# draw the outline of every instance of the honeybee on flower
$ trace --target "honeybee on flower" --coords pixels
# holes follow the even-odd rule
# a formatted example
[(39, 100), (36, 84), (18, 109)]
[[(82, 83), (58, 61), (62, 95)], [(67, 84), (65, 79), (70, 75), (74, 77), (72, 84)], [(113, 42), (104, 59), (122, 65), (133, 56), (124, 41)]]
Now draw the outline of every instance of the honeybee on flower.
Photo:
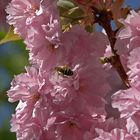
[(72, 76), (73, 75), (73, 71), (69, 68), (66, 66), (58, 66), (54, 68), (56, 69), (55, 70), (59, 73), (57, 74), (63, 74), (65, 76)]

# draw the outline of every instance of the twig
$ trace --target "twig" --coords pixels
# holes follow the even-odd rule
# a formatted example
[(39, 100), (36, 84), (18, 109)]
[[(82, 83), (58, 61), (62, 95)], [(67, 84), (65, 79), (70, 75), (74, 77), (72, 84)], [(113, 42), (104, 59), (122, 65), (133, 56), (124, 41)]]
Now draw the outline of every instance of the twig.
[(123, 82), (128, 89), (130, 86), (128, 79), (128, 77), (125, 71), (121, 62), (120, 57), (117, 53), (117, 52), (114, 48), (116, 41), (116, 31), (113, 31), (110, 23), (111, 23), (112, 18), (111, 11), (101, 10), (101, 11), (94, 7), (92, 7), (93, 12), (95, 16), (95, 20), (98, 24), (104, 28), (107, 34), (110, 44), (110, 45), (113, 55), (110, 60), (111, 65), (114, 67), (120, 76)]

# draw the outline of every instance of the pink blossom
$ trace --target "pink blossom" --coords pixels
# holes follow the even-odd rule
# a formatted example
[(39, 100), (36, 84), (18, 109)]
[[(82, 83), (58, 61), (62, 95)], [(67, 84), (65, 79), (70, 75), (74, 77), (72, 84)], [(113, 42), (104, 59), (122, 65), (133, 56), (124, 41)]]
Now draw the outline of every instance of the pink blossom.
[(99, 137), (92, 140), (136, 140), (134, 136), (130, 134), (126, 131), (122, 129), (116, 129), (118, 128), (114, 129), (110, 132), (105, 132), (104, 130), (100, 129), (96, 129), (96, 130), (99, 135)]
[(118, 39), (117, 39), (115, 47), (117, 51), (117, 52), (120, 56), (121, 57), (121, 61), (125, 69), (128, 71), (127, 66), (126, 66), (128, 61), (129, 53), (135, 48), (139, 47), (140, 45), (140, 30), (139, 32), (140, 24), (140, 17), (139, 13), (137, 13), (133, 10), (132, 10), (129, 15), (128, 15), (126, 19), (121, 19), (121, 21), (124, 25), (124, 26), (120, 31), (118, 35)]
[[(91, 35), (78, 26), (75, 26), (68, 32), (64, 34), (62, 45), (64, 53), (62, 55), (62, 59), (57, 60), (55, 65), (51, 68), (52, 73), (50, 76), (50, 82), (54, 85), (54, 89), (52, 94), (51, 94), (54, 98), (54, 102), (57, 104), (61, 105), (69, 110), (69, 108), (75, 112), (79, 112), (93, 114), (98, 112), (100, 114), (104, 114), (104, 106), (105, 102), (104, 97), (106, 94), (110, 89), (110, 88), (106, 81), (106, 76), (103, 69), (102, 68), (102, 64), (101, 66), (99, 58), (103, 53), (103, 48), (97, 50), (99, 51), (94, 51), (98, 46), (98, 44), (100, 48), (100, 42), (99, 45), (96, 41), (97, 39), (99, 42), (98, 34), (92, 35)], [(55, 67), (59, 67), (60, 66), (65, 66), (69, 68), (73, 71), (73, 75), (69, 76), (66, 76), (60, 73), (56, 70), (55, 71)], [(104, 45), (107, 44), (102, 41), (103, 45)], [(47, 67), (47, 65), (46, 64), (43, 68)], [(82, 45), (82, 49), (80, 49), (81, 47)]]
[(59, 17), (59, 12), (56, 5), (57, 1), (57, 0), (50, 1), (50, 0), (39, 0), (34, 1), (32, 0), (20, 1), (12, 0), (10, 4), (8, 5), (6, 10), (8, 14), (9, 14), (7, 18), (10, 25), (13, 25), (15, 28), (15, 33), (16, 33), (20, 34), (22, 38), (23, 38), (27, 48), (30, 52), (30, 62), (35, 61), (39, 61), (36, 59), (42, 60), (46, 59), (44, 60), (48, 61), (48, 59), (53, 61), (55, 58), (59, 53), (59, 49), (55, 49), (59, 46), (61, 30), (60, 26)]
[[(121, 20), (124, 25), (124, 29), (123, 27), (122, 30), (121, 29), (118, 35), (118, 38), (120, 38), (120, 40), (124, 41), (120, 43), (124, 43), (122, 44), (126, 43), (127, 46), (122, 47), (118, 45), (117, 48), (119, 53), (120, 52), (127, 52), (131, 50), (135, 47), (139, 47), (140, 42), (138, 42), (138, 40), (140, 33), (139, 29), (140, 23), (139, 24), (140, 17), (139, 13), (136, 13), (133, 9), (130, 14), (129, 14), (125, 20)], [(134, 44), (135, 42), (135, 46)]]
[[(44, 125), (44, 121), (47, 122), (47, 119), (53, 110), (49, 109), (51, 108), (51, 103), (48, 103), (52, 100), (49, 100), (48, 93), (50, 91), (49, 87), (51, 87), (41, 76), (39, 73), (38, 69), (31, 67), (32, 68), (27, 68), (27, 73), (18, 75), (14, 80), (13, 80), (11, 89), (8, 91), (9, 101), (13, 102), (18, 101), (19, 101), (19, 103), (16, 109), (16, 112), (14, 116), (13, 114), (13, 118), (11, 122), (12, 127), (11, 129), (12, 131), (17, 133), (17, 138), (21, 139), (25, 139), (25, 137), (30, 137), (30, 134), (33, 139), (34, 135), (32, 132), (32, 129), (37, 129), (37, 127), (39, 127), (41, 132), (45, 124)], [(32, 125), (36, 127), (34, 128), (31, 127)], [(43, 86), (47, 85), (47, 88)], [(35, 120), (40, 122), (34, 122)], [(29, 131), (31, 133), (29, 133), (25, 131)], [(41, 136), (43, 135), (41, 134), (40, 134)]]
[(20, 100), (25, 101), (29, 99), (30, 99), (31, 95), (33, 97), (38, 96), (38, 93), (43, 86), (45, 81), (39, 77), (38, 73), (38, 69), (37, 69), (33, 67), (29, 68), (26, 68), (27, 72), (28, 73), (22, 74), (21, 74), (15, 77), (12, 83), (11, 89), (8, 92), (9, 100), (10, 102), (14, 102)]
[(23, 2), (23, 1), (12, 0), (10, 4), (7, 7), (6, 11), (9, 15), (7, 16), (8, 22), (9, 24), (14, 26), (15, 28), (15, 33), (19, 34), (23, 38), (25, 43), (30, 51), (30, 52), (34, 58), (36, 57), (40, 59), (48, 59), (43, 56), (48, 56), (48, 57), (52, 54), (52, 50), (57, 46), (58, 48), (59, 44), (59, 37), (61, 33), (60, 23), (59, 22), (59, 13), (56, 4), (57, 0), (49, 1), (51, 0), (35, 0), (37, 1), (31, 0), (27, 0)]
[(57, 119), (55, 123), (56, 127), (56, 132), (57, 136), (56, 140), (75, 140), (79, 139), (84, 140), (90, 140), (87, 134), (90, 129), (90, 128), (94, 123), (96, 124), (98, 120), (94, 121), (96, 120), (92, 119), (92, 117), (90, 117), (82, 115), (71, 116), (63, 114), (62, 116), (57, 117)]
[[(115, 48), (122, 61), (121, 61), (129, 77), (131, 87), (127, 89), (123, 86), (120, 78), (112, 67), (107, 70), (101, 63), (100, 58), (104, 56), (108, 56), (112, 55), (111, 50), (105, 50), (110, 45), (106, 35), (97, 32), (89, 33), (82, 27), (78, 25), (72, 26), (70, 30), (66, 32), (61, 32), (59, 12), (57, 8), (57, 0), (28, 0), (22, 1), (12, 0), (6, 10), (9, 15), (8, 20), (9, 24), (13, 25), (15, 29), (15, 33), (18, 33), (24, 40), (29, 51), (31, 67), (27, 67), (25, 73), (16, 76), (12, 82), (10, 90), (8, 92), (9, 102), (19, 102), (11, 121), (11, 131), (16, 133), (17, 139), (22, 140), (77, 140), (129, 140), (136, 140), (140, 139), (140, 109), (140, 68), (139, 64), (140, 59), (139, 54), (140, 50), (139, 41), (139, 13), (132, 11), (124, 21), (123, 19), (124, 28), (121, 29), (118, 35)], [(93, 5), (100, 10), (104, 8), (110, 9), (112, 4), (112, 0), (106, 1), (98, 1), (94, 0), (89, 2), (86, 8)], [(83, 6), (85, 1), (77, 1)]]
[[(47, 138), (51, 140), (56, 139), (75, 139), (79, 138), (87, 140), (90, 135), (90, 130), (93, 125), (97, 123), (94, 119), (95, 116), (106, 116), (105, 107), (106, 102), (104, 98), (107, 93), (109, 92), (110, 88), (106, 80), (106, 75), (104, 71), (100, 62), (100, 56), (103, 56), (106, 44), (108, 44), (108, 40), (107, 40), (105, 35), (99, 33), (91, 34), (87, 33), (82, 27), (78, 26), (74, 26), (68, 33), (64, 33), (61, 43), (60, 47), (56, 48), (60, 54), (56, 52), (56, 56), (51, 62), (45, 61), (45, 60), (34, 65), (36, 67), (26, 68), (27, 73), (21, 74), (15, 77), (12, 83), (11, 89), (8, 91), (9, 101), (13, 102), (20, 101), (18, 106), (17, 106), (15, 115), (13, 115), (12, 124), (12, 128), (11, 130), (17, 134), (17, 138), (21, 139), (32, 139), (36, 136), (39, 140), (43, 138)], [(60, 66), (65, 66), (69, 68), (73, 72), (72, 75), (64, 75), (55, 68)], [(38, 133), (34, 135), (34, 134), (38, 128)], [(72, 124), (72, 128), (70, 127)], [(60, 120), (58, 119), (63, 118)]]
[(28, 139), (47, 140), (54, 140), (55, 138), (55, 132), (53, 128), (52, 128), (48, 130), (48, 127), (45, 126), (48, 124), (53, 123), (55, 119), (49, 119), (48, 111), (44, 109), (43, 110), (39, 108), (37, 109), (36, 110), (36, 116), (32, 117), (33, 118), (28, 118), (28, 120), (23, 122), (23, 118), (22, 118), (24, 114), (30, 113), (31, 112), (26, 112), (26, 110), (19, 111), (17, 110), (16, 114), (13, 115), (11, 121), (11, 126), (12, 126), (11, 130), (12, 132), (16, 132), (16, 135), (17, 139), (22, 140)]
[[(37, 59), (46, 60), (50, 59), (50, 60), (54, 59), (57, 54), (59, 50), (55, 49), (59, 47), (60, 43), (61, 30), (59, 20), (51, 16), (46, 23), (46, 19), (49, 17), (44, 17), (42, 23), (40, 22), (39, 21), (40, 25), (38, 26), (39, 25), (34, 26), (29, 29), (28, 28), (27, 36), (25, 42), (27, 45), (27, 49), (29, 49), (32, 55), (33, 59)], [(38, 28), (39, 26), (41, 28)]]
[(140, 92), (140, 81), (139, 83), (140, 79), (140, 65), (139, 67), (140, 63), (140, 58), (139, 54), (140, 50), (140, 47), (134, 49), (130, 52), (130, 56), (128, 58), (128, 64), (127, 65), (130, 70), (128, 71), (129, 79), (131, 83), (131, 85), (138, 89)]
[(135, 48), (129, 52), (128, 61), (127, 60), (128, 73), (127, 73), (129, 77), (129, 81), (131, 85), (131, 88), (125, 90), (121, 90), (116, 93), (112, 96), (113, 100), (113, 107), (118, 108), (121, 113), (121, 117), (128, 117), (133, 115), (138, 112), (139, 112), (139, 106), (140, 86), (140, 69), (139, 67), (140, 59), (139, 55), (140, 49), (138, 46), (137, 48)]
[[(10, 4), (7, 7), (6, 12), (9, 14), (7, 18), (10, 25), (14, 25), (15, 29), (15, 33), (19, 33), (24, 39), (26, 36), (29, 28), (30, 29), (32, 27), (40, 28), (40, 27), (46, 20), (46, 23), (49, 23), (51, 15), (54, 13), (50, 11), (53, 10), (56, 12), (56, 10), (54, 9), (52, 9), (52, 7), (56, 7), (56, 0), (53, 0), (52, 2), (48, 0), (43, 1), (37, 0), (27, 0), (23, 2), (23, 1), (12, 0)], [(56, 15), (58, 14), (56, 13), (55, 13)], [(44, 19), (45, 18), (47, 19)]]
[(115, 119), (111, 118), (107, 119), (108, 118), (101, 118), (103, 119), (99, 118), (98, 119), (98, 120), (95, 124), (94, 122), (89, 132), (88, 133), (89, 138), (91, 138), (93, 140), (93, 139), (98, 137), (99, 136), (98, 132), (96, 132), (97, 129), (101, 129), (107, 132), (109, 132), (116, 128), (119, 129), (125, 129), (126, 131), (126, 121), (123, 117), (123, 119), (118, 118), (120, 119)]
[[(137, 122), (136, 122), (131, 118), (129, 118), (125, 121), (128, 123), (124, 124), (127, 126), (125, 128), (124, 126), (120, 127), (119, 125), (114, 126), (116, 125), (113, 126), (117, 127), (110, 130), (98, 128), (95, 129), (98, 134), (98, 135), (99, 136), (92, 140), (105, 140), (103, 139), (107, 140), (105, 139), (110, 140), (139, 140), (140, 137), (139, 132), (139, 125), (138, 127)], [(123, 120), (121, 120), (120, 123), (123, 123)], [(119, 123), (118, 119), (116, 122), (118, 121)]]
[(139, 102), (140, 96), (140, 92), (136, 89), (133, 87), (131, 88), (130, 88), (126, 90), (121, 90), (117, 92), (112, 96), (113, 100), (113, 103), (112, 104), (114, 108), (118, 108), (121, 113), (121, 117), (126, 117), (131, 116), (137, 112), (138, 110), (139, 112), (140, 103), (139, 105), (140, 100)]
[(58, 48), (60, 40), (59, 42), (59, 34), (56, 39), (55, 41), (55, 38), (51, 40), (47, 40), (46, 37), (46, 33), (42, 30), (44, 29), (38, 30), (33, 29), (35, 28), (31, 28), (28, 33), (27, 38), (25, 41), (27, 49), (30, 51), (30, 59), (31, 61), (39, 59), (39, 60), (43, 60), (48, 61), (48, 59), (53, 61), (52, 59), (54, 58), (54, 60), (56, 56), (59, 55), (60, 51), (60, 49), (55, 49)]
[(134, 136), (135, 136), (136, 139), (139, 139), (140, 137), (140, 125), (139, 121), (140, 117), (140, 112), (138, 113), (137, 113), (131, 117), (130, 116), (127, 120), (126, 128), (129, 133), (130, 134)]

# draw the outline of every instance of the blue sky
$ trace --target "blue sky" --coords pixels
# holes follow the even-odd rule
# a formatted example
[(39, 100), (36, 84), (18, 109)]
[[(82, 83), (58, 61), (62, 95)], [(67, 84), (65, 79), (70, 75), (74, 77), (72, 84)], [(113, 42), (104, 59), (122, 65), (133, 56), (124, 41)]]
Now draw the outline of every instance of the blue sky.
[(136, 8), (140, 7), (140, 0), (125, 0), (125, 2), (126, 4), (132, 6), (130, 7)]

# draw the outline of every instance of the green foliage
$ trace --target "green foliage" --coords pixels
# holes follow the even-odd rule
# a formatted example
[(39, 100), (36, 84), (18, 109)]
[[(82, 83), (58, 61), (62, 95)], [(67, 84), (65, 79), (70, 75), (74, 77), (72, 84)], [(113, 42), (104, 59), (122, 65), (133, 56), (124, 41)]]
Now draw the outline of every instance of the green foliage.
[(16, 138), (15, 134), (10, 132), (10, 130), (7, 130), (3, 128), (0, 130), (0, 138), (3, 138), (0, 140), (16, 140)]
[[(12, 80), (13, 76), (24, 72), (25, 70), (25, 68), (24, 67), (29, 65), (28, 60), (28, 53), (26, 49), (25, 50), (25, 45), (20, 38), (16, 38), (16, 36), (12, 35), (12, 32), (8, 31), (10, 32), (9, 35), (6, 35), (7, 37), (3, 43), (5, 43), (0, 45), (0, 112), (1, 116), (0, 123), (0, 139), (3, 140), (16, 140), (16, 138), (15, 133), (10, 132), (10, 124), (11, 114), (14, 113), (15, 104), (12, 104), (8, 103), (8, 98), (6, 94), (6, 91), (9, 89), (11, 80)], [(3, 31), (2, 31), (0, 33), (0, 38), (2, 38), (7, 34)], [(3, 71), (1, 71), (2, 68)], [(13, 41), (11, 42), (8, 41)]]
[(74, 8), (74, 3), (73, 2), (69, 0), (70, 1), (66, 0), (59, 0), (58, 2), (58, 6), (64, 9), (70, 10), (68, 9)]
[(9, 30), (5, 36), (0, 42), (0, 45), (6, 43), (10, 41), (14, 41), (22, 39), (16, 34), (14, 34), (14, 29), (12, 25), (11, 27), (10, 25)]
[[(3, 140), (16, 140), (16, 138), (15, 133), (11, 133), (10, 130), (10, 123), (9, 122), (11, 118), (11, 116), (12, 115), (8, 114), (12, 112), (7, 113), (9, 112), (7, 111), (8, 110), (10, 109), (8, 109), (6, 110), (6, 108), (7, 104), (9, 105), (11, 112), (12, 111), (13, 113), (14, 107), (11, 106), (11, 107), (10, 108), (10, 103), (9, 103), (5, 103), (7, 102), (5, 101), (0, 100), (0, 110), (1, 114), (0, 127), (0, 139)], [(4, 114), (2, 111), (2, 110), (6, 112)], [(5, 115), (6, 115), (7, 115), (6, 117)], [(5, 117), (4, 119), (4, 115)]]
[(63, 0), (59, 0), (58, 5), (60, 11), (61, 23), (63, 32), (64, 31), (69, 30), (69, 29), (72, 25), (80, 23), (80, 22), (84, 17), (84, 12), (72, 2), (72, 0), (71, 1)]
[[(6, 68), (9, 72), (10, 75), (13, 75), (18, 74), (22, 72), (23, 72), (24, 66), (27, 66), (28, 64), (28, 53), (25, 49), (25, 45), (22, 41), (22, 40), (17, 39), (17, 42), (15, 39), (15, 41), (13, 40), (12, 42), (8, 43), (10, 41), (6, 42), (4, 43), (6, 44), (1, 45), (0, 50), (0, 52), (4, 51), (4, 53), (0, 54), (1, 55), (0, 58), (0, 67), (2, 67)], [(0, 38), (2, 38), (5, 34), (2, 32), (0, 32)]]

